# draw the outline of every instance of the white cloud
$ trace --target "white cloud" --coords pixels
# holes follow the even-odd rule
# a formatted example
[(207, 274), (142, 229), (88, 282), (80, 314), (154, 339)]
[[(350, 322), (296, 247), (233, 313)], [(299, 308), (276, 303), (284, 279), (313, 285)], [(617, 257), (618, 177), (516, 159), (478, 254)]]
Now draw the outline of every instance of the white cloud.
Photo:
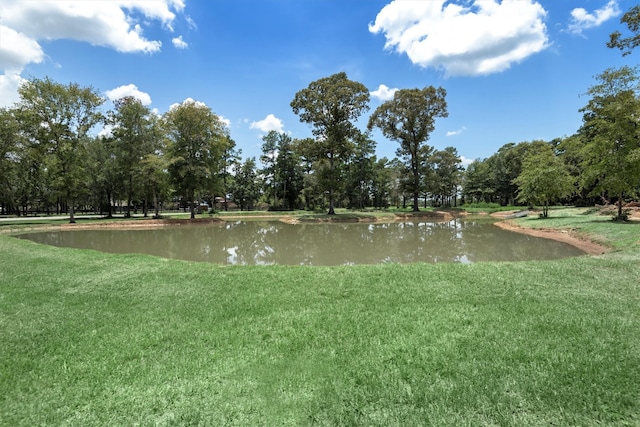
[(7, 70), (4, 75), (0, 75), (0, 108), (5, 107), (12, 107), (15, 103), (19, 101), (18, 88), (24, 81), (19, 72)]
[(132, 84), (124, 85), (105, 92), (106, 97), (112, 101), (115, 101), (122, 98), (130, 96), (139, 99), (143, 105), (150, 105), (152, 101), (150, 95), (146, 93), (139, 90), (136, 85)]
[(179, 49), (185, 49), (188, 47), (188, 43), (185, 42), (182, 35), (179, 36), (172, 39), (173, 46)]
[(0, 25), (0, 69), (4, 70), (11, 69), (22, 69), (25, 64), (30, 63), (41, 63), (44, 57), (44, 53), (41, 47), (36, 41), (17, 31), (4, 25)]
[(169, 109), (170, 111), (181, 106), (191, 104), (195, 104), (195, 106), (200, 107), (207, 107), (206, 104), (200, 101), (197, 101), (189, 97), (185, 99), (182, 103), (175, 103), (170, 105)]
[(472, 162), (473, 164), (474, 159), (470, 159), (465, 157), (466, 156), (460, 156), (461, 164), (464, 168), (467, 168)]
[(448, 131), (446, 134), (447, 137), (452, 136), (458, 135), (462, 133), (466, 130), (466, 127), (464, 125), (463, 127), (457, 130), (453, 131)]
[(111, 124), (107, 124), (102, 127), (102, 128), (98, 133), (99, 138), (100, 137), (107, 138), (112, 137), (115, 126)]
[(390, 88), (383, 84), (380, 84), (377, 90), (371, 92), (370, 95), (378, 99), (383, 102), (392, 99), (398, 88)]
[(158, 52), (162, 45), (161, 41), (147, 39), (143, 33), (143, 27), (155, 21), (160, 22), (165, 29), (172, 31), (176, 13), (182, 13), (185, 5), (184, 0), (120, 0), (98, 1), (54, 0), (2, 0), (0, 12), (0, 71), (5, 74), (0, 76), (0, 103), (6, 103), (8, 99), (17, 98), (16, 89), (21, 72), (28, 63), (41, 63), (46, 56), (40, 42), (63, 39), (75, 40), (113, 49), (120, 52), (131, 53), (137, 52), (150, 53)]
[(197, 30), (197, 25), (193, 19), (189, 16), (186, 16), (185, 19), (188, 25), (191, 30)]
[(570, 33), (581, 34), (583, 30), (589, 29), (600, 25), (610, 19), (619, 16), (621, 13), (617, 0), (610, 0), (607, 4), (600, 9), (596, 10), (592, 13), (587, 12), (584, 8), (576, 8), (571, 11), (571, 21), (568, 28)]
[(445, 0), (413, 1), (394, 0), (380, 11), (374, 23), (368, 26), (371, 33), (384, 33), (386, 37), (385, 47), (406, 54), (413, 63), (423, 67), (443, 69), (447, 75), (484, 75), (506, 70), (513, 64), (545, 49), (549, 45), (544, 20), (547, 11), (535, 0), (471, 0), (454, 2)]
[(250, 129), (258, 129), (263, 132), (266, 133), (272, 130), (279, 132), (283, 132), (284, 126), (282, 120), (278, 118), (272, 114), (268, 114), (264, 119), (259, 121), (255, 121), (250, 124)]
[(151, 53), (159, 51), (162, 43), (155, 40), (149, 40), (144, 37), (141, 24), (137, 23), (133, 12), (140, 12), (147, 20), (158, 20), (171, 31), (175, 14), (171, 9), (180, 10), (184, 6), (182, 1), (168, 0), (159, 1), (127, 0), (106, 1), (40, 0), (23, 1), (19, 0), (4, 0), (2, 15), (2, 23), (34, 40), (45, 40), (68, 39), (82, 41), (101, 46), (109, 47), (121, 52), (140, 52)]
[(232, 121), (222, 116), (218, 115), (218, 120), (219, 118), (220, 122), (224, 124), (226, 128), (230, 127)]

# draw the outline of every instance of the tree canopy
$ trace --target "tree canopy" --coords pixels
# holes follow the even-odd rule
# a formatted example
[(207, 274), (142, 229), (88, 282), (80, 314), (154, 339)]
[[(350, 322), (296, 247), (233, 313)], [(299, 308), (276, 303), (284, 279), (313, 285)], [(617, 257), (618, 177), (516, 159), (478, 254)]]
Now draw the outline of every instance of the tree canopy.
[(348, 79), (346, 73), (342, 72), (311, 82), (308, 87), (296, 93), (291, 105), (293, 112), (299, 116), (301, 121), (313, 125), (312, 132), (316, 138), (317, 148), (317, 153), (328, 160), (329, 164), (329, 210), (328, 214), (334, 214), (334, 191), (336, 184), (335, 173), (335, 161), (344, 159), (350, 154), (352, 146), (349, 142), (359, 131), (353, 122), (364, 112), (368, 109), (369, 91), (363, 84)]
[(617, 48), (622, 51), (622, 55), (626, 56), (632, 53), (633, 49), (640, 45), (640, 4), (633, 7), (623, 15), (620, 22), (626, 25), (629, 30), (632, 34), (631, 36), (623, 37), (621, 31), (616, 31), (610, 34), (610, 39), (607, 45), (610, 48)]
[(191, 218), (195, 218), (195, 199), (196, 191), (201, 190), (215, 186), (218, 175), (219, 166), (227, 139), (225, 127), (217, 115), (213, 113), (209, 107), (202, 103), (191, 100), (186, 100), (181, 104), (173, 106), (163, 117), (163, 123), (169, 139), (168, 150), (170, 157), (169, 171), (173, 182), (186, 200), (190, 208)]
[(605, 193), (618, 198), (618, 218), (622, 218), (622, 203), (625, 195), (635, 194), (640, 182), (640, 162), (637, 157), (640, 152), (640, 129), (639, 125), (640, 109), (640, 82), (637, 68), (625, 66), (618, 69), (607, 69), (597, 77), (597, 83), (586, 92), (592, 97), (583, 109), (583, 125), (581, 129), (584, 143), (582, 152), (584, 176), (583, 185), (592, 185), (592, 194)]
[(91, 129), (102, 120), (102, 115), (98, 108), (105, 101), (92, 87), (82, 87), (76, 83), (64, 85), (46, 78), (27, 81), (19, 88), (20, 101), (18, 106), (24, 125), (24, 130), (35, 144), (43, 151), (51, 154), (47, 169), (54, 187), (68, 203), (71, 223), (75, 223), (74, 212), (75, 200), (81, 193), (86, 183), (84, 172), (86, 161), (86, 140)]
[(518, 187), (518, 194), (517, 199), (522, 202), (541, 205), (543, 208), (542, 217), (547, 218), (549, 214), (549, 207), (551, 203), (561, 198), (568, 196), (573, 193), (575, 189), (574, 185), (575, 179), (569, 172), (567, 166), (555, 154), (550, 144), (528, 154), (524, 159), (522, 163), (522, 173), (513, 181)]
[(412, 177), (410, 190), (413, 194), (413, 211), (419, 211), (418, 201), (423, 173), (422, 167), (426, 159), (427, 150), (424, 150), (424, 145), (435, 128), (435, 119), (439, 117), (447, 117), (446, 89), (431, 86), (421, 89), (403, 89), (395, 92), (393, 99), (386, 101), (377, 108), (371, 116), (368, 123), (368, 129), (379, 128), (384, 136), (399, 143), (398, 155), (407, 157), (408, 167)]

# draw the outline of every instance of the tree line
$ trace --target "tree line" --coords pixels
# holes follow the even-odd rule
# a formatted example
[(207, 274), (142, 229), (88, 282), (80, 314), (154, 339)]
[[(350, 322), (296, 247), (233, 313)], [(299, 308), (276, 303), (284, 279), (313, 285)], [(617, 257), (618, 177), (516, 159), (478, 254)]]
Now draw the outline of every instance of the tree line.
[[(77, 208), (113, 215), (114, 205), (121, 204), (129, 217), (133, 208), (159, 215), (160, 206), (174, 205), (188, 207), (193, 218), (200, 202), (226, 210), (231, 202), (243, 210), (264, 206), (274, 209), (326, 209), (332, 215), (336, 206), (360, 209), (410, 205), (417, 212), (421, 203), (443, 206), (477, 202), (542, 205), (546, 217), (549, 205), (556, 202), (593, 203), (602, 200), (618, 202), (618, 218), (623, 218), (622, 201), (636, 196), (640, 188), (640, 83), (637, 66), (602, 71), (586, 94), (591, 98), (582, 109), (583, 124), (574, 135), (549, 141), (536, 141), (505, 144), (490, 158), (474, 160), (465, 170), (455, 147), (437, 150), (428, 143), (437, 118), (447, 117), (446, 89), (430, 86), (420, 89), (401, 89), (371, 113), (365, 131), (354, 124), (369, 108), (369, 90), (342, 72), (314, 81), (296, 94), (290, 105), (301, 121), (312, 125), (312, 137), (297, 139), (286, 133), (271, 131), (262, 138), (262, 156), (243, 159), (225, 124), (206, 104), (189, 99), (158, 116), (138, 100), (129, 96), (115, 101), (112, 110), (102, 112), (105, 101), (94, 88), (55, 82), (48, 78), (27, 80), (19, 89), (20, 100), (13, 107), (0, 109), (0, 213), (21, 215), (30, 212), (67, 212), (72, 223)], [(637, 46), (640, 7), (634, 7), (621, 18), (635, 36), (625, 38), (618, 32), (612, 34), (608, 46), (621, 49), (626, 56)], [(395, 159), (377, 158), (371, 132), (376, 129), (398, 145)]]
[(27, 80), (19, 90), (20, 100), (14, 107), (1, 109), (0, 141), (0, 209), (3, 214), (26, 214), (30, 212), (67, 212), (74, 223), (77, 208), (113, 215), (114, 206), (120, 202), (129, 217), (134, 207), (147, 214), (153, 208), (157, 217), (161, 205), (178, 204), (190, 208), (192, 219), (201, 201), (223, 209), (233, 202), (241, 209), (254, 209), (259, 203), (274, 209), (327, 209), (331, 215), (336, 205), (354, 208), (379, 207), (403, 203), (413, 194), (416, 210), (418, 194), (428, 191), (445, 204), (454, 199), (461, 172), (460, 159), (453, 147), (438, 151), (424, 144), (432, 130), (435, 116), (447, 114), (443, 89), (404, 90), (377, 109), (368, 124), (391, 134), (402, 120), (402, 114), (410, 114), (413, 128), (402, 130), (416, 136), (398, 151), (406, 160), (377, 158), (371, 132), (357, 129), (353, 122), (368, 108), (369, 92), (362, 84), (348, 79), (344, 72), (314, 82), (297, 94), (291, 105), (302, 121), (313, 124), (313, 138), (295, 139), (286, 133), (272, 131), (264, 136), (259, 164), (255, 158), (241, 159), (241, 153), (221, 119), (205, 104), (190, 99), (174, 105), (164, 115), (156, 115), (136, 98), (126, 97), (116, 100), (112, 109), (105, 113), (101, 109), (105, 101), (94, 88), (55, 82), (48, 78)]

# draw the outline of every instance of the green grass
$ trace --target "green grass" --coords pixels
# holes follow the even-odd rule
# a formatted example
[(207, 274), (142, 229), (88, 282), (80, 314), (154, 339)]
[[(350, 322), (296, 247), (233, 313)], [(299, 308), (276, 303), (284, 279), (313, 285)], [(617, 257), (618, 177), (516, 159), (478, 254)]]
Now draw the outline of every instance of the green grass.
[(551, 220), (521, 219), (524, 225), (564, 227), (598, 235), (617, 249), (601, 257), (586, 256), (549, 262), (387, 265), (338, 267), (242, 267), (173, 261), (139, 255), (117, 255), (44, 246), (0, 235), (0, 426), (61, 425), (196, 425), (279, 426), (284, 425), (451, 426), (640, 425), (640, 224), (616, 224), (596, 216), (554, 211)]
[(498, 203), (471, 203), (467, 204), (461, 205), (457, 207), (470, 213), (491, 213), (505, 211), (526, 209), (526, 207), (520, 206), (510, 206), (512, 205), (503, 206)]
[(548, 219), (538, 218), (535, 214), (517, 220), (518, 224), (524, 227), (541, 228), (553, 228), (573, 231), (597, 242), (609, 245), (618, 250), (631, 249), (638, 249), (640, 245), (640, 223), (632, 222), (613, 224), (610, 215), (601, 215), (589, 208), (557, 208), (550, 211)]

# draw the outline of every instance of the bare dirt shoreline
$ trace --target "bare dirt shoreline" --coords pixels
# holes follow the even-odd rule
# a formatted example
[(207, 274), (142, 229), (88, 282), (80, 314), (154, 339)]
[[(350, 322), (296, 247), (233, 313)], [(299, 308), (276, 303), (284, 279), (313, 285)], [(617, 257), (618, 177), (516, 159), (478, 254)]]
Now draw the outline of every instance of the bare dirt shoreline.
[(510, 220), (502, 220), (495, 223), (494, 225), (506, 230), (517, 232), (532, 236), (545, 238), (569, 244), (581, 250), (590, 255), (600, 255), (610, 251), (611, 248), (592, 241), (570, 231), (555, 229), (537, 229), (520, 227)]

